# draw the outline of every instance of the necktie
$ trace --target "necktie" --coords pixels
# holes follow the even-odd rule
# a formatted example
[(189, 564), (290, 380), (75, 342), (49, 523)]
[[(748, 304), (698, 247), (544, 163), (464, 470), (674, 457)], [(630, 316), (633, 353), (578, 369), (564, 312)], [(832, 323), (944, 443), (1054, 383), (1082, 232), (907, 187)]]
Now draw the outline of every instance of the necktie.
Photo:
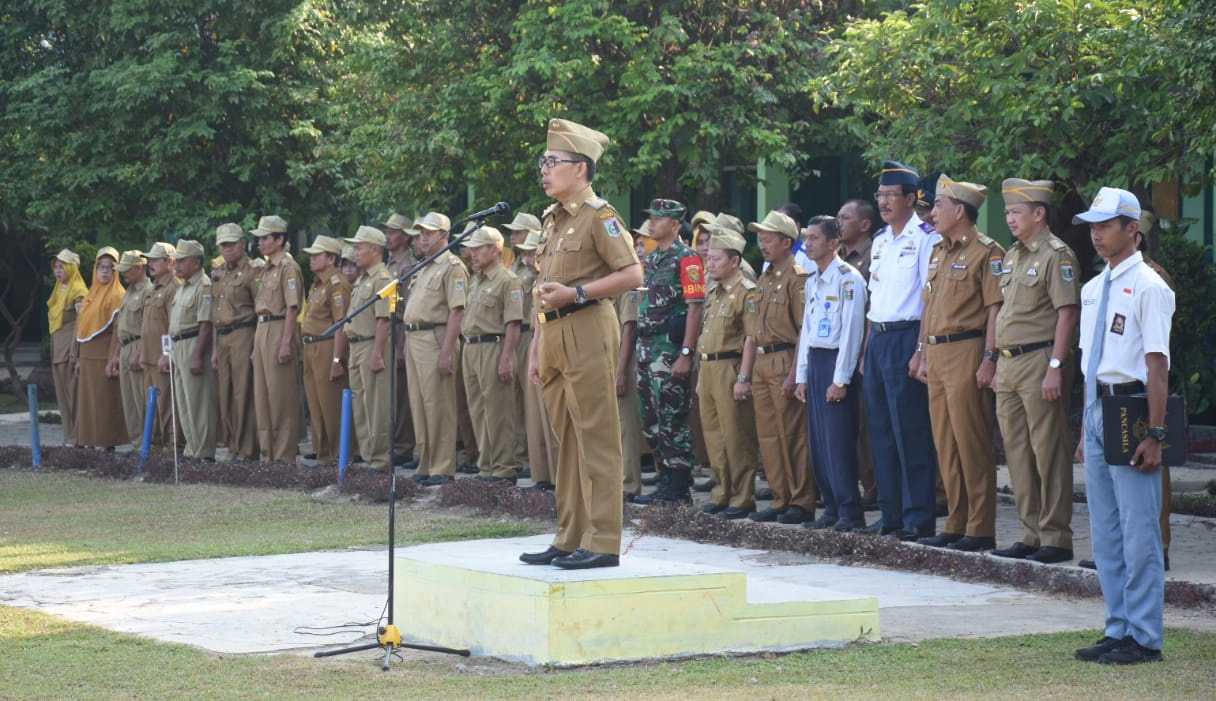
[(1086, 382), (1087, 404), (1097, 400), (1098, 368), (1102, 355), (1106, 333), (1106, 317), (1109, 301), (1111, 282), (1111, 272), (1109, 267), (1104, 277), (1102, 292), (1090, 350), (1090, 356), (1087, 361)]

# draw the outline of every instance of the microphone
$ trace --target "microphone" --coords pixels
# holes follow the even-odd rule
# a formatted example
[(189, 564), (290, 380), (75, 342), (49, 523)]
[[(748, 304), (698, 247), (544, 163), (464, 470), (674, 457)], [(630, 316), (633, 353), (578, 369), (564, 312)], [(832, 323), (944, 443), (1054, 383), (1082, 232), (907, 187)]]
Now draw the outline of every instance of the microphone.
[(491, 216), (510, 214), (511, 207), (507, 202), (502, 201), (488, 208), (472, 214), (468, 216), (465, 220), (478, 220), (487, 218)]

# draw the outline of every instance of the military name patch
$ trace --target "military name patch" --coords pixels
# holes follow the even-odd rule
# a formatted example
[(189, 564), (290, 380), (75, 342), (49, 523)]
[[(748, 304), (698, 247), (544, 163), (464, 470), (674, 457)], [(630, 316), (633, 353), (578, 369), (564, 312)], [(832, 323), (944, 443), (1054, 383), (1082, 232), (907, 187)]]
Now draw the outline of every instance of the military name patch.
[(1070, 264), (1064, 264), (1060, 267), (1062, 279), (1067, 282), (1073, 281), (1075, 276), (1074, 267)]
[(608, 235), (615, 238), (621, 236), (624, 230), (624, 228), (620, 221), (614, 216), (610, 216), (607, 218), (603, 219), (603, 225)]

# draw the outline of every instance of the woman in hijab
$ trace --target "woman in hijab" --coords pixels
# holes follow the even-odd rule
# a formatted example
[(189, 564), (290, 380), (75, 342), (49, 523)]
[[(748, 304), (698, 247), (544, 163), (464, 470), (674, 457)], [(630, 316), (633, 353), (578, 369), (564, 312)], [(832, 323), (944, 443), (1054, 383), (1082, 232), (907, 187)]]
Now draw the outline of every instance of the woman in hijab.
[(80, 258), (78, 254), (64, 248), (50, 260), (56, 281), (48, 303), (48, 318), (51, 337), (51, 356), (53, 380), (64, 431), (64, 445), (74, 445), (76, 441), (76, 379), (74, 372), (77, 357), (75, 340), (78, 315), (84, 298), (88, 291), (79, 271)]
[(115, 270), (120, 255), (114, 247), (106, 246), (99, 250), (96, 258), (92, 285), (84, 299), (77, 323), (76, 339), (79, 344), (77, 370), (77, 444), (85, 446), (102, 446), (110, 448), (126, 441), (126, 428), (121, 402), (121, 390), (117, 374), (107, 372), (108, 361), (113, 356), (117, 340), (114, 323), (125, 292)]

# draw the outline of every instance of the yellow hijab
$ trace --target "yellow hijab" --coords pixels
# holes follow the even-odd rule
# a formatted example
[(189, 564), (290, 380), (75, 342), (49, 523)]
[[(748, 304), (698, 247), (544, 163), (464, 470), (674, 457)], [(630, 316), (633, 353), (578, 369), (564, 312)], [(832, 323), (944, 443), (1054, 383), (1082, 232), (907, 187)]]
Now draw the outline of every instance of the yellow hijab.
[(77, 264), (65, 261), (66, 253), (71, 253), (66, 250), (53, 258), (61, 263), (65, 271), (65, 281), (61, 283), (56, 281), (51, 295), (47, 303), (50, 331), (53, 335), (62, 327), (64, 314), (69, 306), (87, 295), (88, 289), (83, 280)]
[(85, 342), (104, 332), (111, 325), (117, 314), (126, 290), (121, 284), (119, 275), (116, 270), (109, 284), (103, 284), (98, 281), (97, 268), (103, 257), (109, 257), (115, 265), (120, 258), (118, 251), (109, 245), (99, 250), (95, 262), (93, 282), (84, 300), (77, 326), (77, 341)]

